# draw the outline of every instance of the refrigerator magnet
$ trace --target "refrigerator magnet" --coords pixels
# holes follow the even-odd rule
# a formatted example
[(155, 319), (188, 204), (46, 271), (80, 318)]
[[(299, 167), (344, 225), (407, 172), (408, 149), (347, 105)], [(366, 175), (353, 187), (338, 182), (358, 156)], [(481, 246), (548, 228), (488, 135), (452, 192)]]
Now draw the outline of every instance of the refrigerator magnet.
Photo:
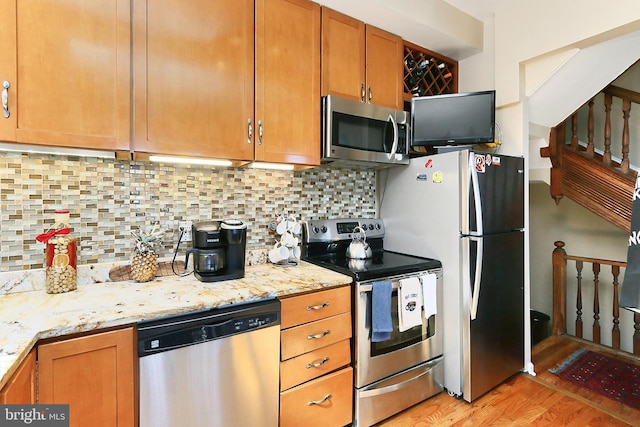
[(441, 171), (435, 171), (433, 174), (433, 179), (432, 177), (433, 183), (442, 183), (443, 181), (443, 172)]
[(475, 157), (475, 168), (478, 173), (484, 173), (485, 171), (486, 164), (484, 155), (480, 154), (476, 154)]

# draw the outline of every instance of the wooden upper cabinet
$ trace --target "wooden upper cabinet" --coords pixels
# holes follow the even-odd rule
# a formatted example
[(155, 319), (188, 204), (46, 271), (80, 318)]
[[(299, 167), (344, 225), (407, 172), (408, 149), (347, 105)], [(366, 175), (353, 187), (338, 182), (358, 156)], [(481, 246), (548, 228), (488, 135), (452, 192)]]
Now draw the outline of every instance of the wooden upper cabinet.
[(253, 120), (254, 98), (254, 0), (249, 0), (134, 0), (134, 132), (133, 151), (139, 152), (245, 160), (252, 160), (254, 149), (249, 140), (249, 124)]
[(330, 94), (357, 101), (364, 101), (366, 93), (365, 74), (365, 24), (358, 20), (342, 14), (323, 6), (322, 11), (322, 95)]
[(0, 392), (0, 404), (36, 404), (36, 353), (33, 349), (21, 364), (16, 372), (14, 373), (9, 381)]
[(256, 88), (254, 137), (255, 147), (255, 159), (260, 161), (315, 165), (320, 165), (320, 6), (307, 0), (256, 0)]
[(403, 106), (403, 41), (400, 37), (374, 27), (366, 25), (366, 66), (367, 96), (372, 103), (402, 110)]
[(135, 392), (135, 366), (137, 358), (135, 351), (133, 327), (44, 344), (38, 347), (38, 404), (70, 404), (70, 427), (92, 426), (137, 426), (137, 414)]
[(129, 150), (130, 120), (130, 4), (128, 0), (44, 0), (34, 1), (0, 0), (0, 82), (8, 82), (8, 103), (9, 117), (0, 116), (0, 139), (7, 141), (57, 146), (90, 148), (104, 150)]
[(322, 8), (322, 95), (335, 95), (345, 98), (393, 108), (402, 109), (402, 65), (403, 43), (401, 37), (386, 32), (328, 8)]

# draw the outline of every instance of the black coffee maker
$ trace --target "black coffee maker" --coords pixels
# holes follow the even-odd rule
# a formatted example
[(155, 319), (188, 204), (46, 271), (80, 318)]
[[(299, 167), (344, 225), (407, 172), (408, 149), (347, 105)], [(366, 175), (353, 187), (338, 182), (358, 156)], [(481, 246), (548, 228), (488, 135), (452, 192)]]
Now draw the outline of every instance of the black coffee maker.
[(194, 274), (197, 279), (203, 282), (213, 282), (232, 279), (244, 278), (245, 266), (245, 255), (247, 226), (241, 221), (233, 220), (211, 221), (200, 222), (192, 225), (193, 248), (186, 251), (185, 268), (187, 268), (189, 257), (193, 253)]

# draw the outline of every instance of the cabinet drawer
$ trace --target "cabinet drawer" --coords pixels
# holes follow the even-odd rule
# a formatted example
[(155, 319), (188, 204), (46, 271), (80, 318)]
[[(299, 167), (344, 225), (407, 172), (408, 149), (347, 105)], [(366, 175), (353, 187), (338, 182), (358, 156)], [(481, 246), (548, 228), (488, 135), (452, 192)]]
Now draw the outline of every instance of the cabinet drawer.
[(353, 380), (351, 367), (335, 372), (281, 393), (280, 418), (281, 427), (296, 426), (314, 427), (343, 426), (352, 423), (352, 398), (353, 392), (352, 388)]
[(291, 358), (349, 338), (351, 337), (351, 313), (347, 312), (342, 314), (284, 330), (281, 333), (281, 360), (283, 361)]
[(293, 358), (281, 363), (280, 367), (281, 385), (281, 390), (285, 390), (350, 364), (351, 360), (350, 345), (350, 340), (344, 340), (339, 342)]
[(281, 299), (281, 328), (283, 329), (317, 320), (323, 318), (350, 311), (351, 307), (351, 300), (350, 296), (351, 290), (351, 286), (346, 286), (293, 297)]

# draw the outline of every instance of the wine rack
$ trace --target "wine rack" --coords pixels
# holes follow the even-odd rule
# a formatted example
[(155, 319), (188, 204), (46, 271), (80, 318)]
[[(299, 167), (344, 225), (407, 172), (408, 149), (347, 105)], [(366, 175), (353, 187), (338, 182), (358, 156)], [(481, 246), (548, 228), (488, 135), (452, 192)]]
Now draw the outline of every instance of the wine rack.
[(419, 96), (436, 95), (453, 93), (457, 93), (458, 67), (458, 62), (444, 56), (412, 44), (405, 42), (404, 51), (404, 90), (403, 97), (405, 101), (410, 101), (411, 97)]

